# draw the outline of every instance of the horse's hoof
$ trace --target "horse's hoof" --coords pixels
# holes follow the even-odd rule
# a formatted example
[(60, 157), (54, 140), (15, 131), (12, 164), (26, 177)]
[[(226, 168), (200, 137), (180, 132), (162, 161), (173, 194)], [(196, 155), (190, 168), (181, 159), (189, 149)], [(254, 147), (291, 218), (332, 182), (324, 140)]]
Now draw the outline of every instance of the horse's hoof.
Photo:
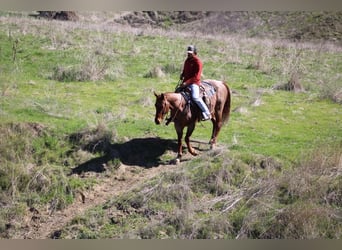
[(210, 150), (216, 149), (215, 148), (215, 144), (211, 143), (210, 144)]
[(192, 154), (190, 155), (196, 156), (199, 154), (195, 151), (189, 152)]
[(171, 161), (170, 162), (171, 164), (178, 165), (180, 164), (180, 158), (177, 158)]

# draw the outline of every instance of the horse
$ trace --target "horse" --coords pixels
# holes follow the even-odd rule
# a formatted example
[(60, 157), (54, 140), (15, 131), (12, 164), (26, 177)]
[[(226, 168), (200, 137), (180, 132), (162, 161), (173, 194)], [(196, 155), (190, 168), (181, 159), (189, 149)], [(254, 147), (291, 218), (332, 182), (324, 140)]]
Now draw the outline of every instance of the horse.
[[(157, 125), (161, 124), (165, 117), (170, 112), (170, 116), (166, 124), (174, 121), (174, 126), (177, 133), (178, 143), (178, 149), (177, 160), (180, 160), (182, 156), (182, 147), (183, 129), (187, 127), (185, 138), (185, 140), (188, 150), (192, 155), (196, 156), (197, 153), (190, 143), (190, 138), (195, 128), (197, 122), (201, 121), (201, 111), (193, 101), (189, 106), (189, 102), (183, 92), (174, 91), (176, 92), (167, 92), (159, 94), (153, 92), (156, 98), (155, 107), (156, 111), (154, 120)], [(231, 93), (229, 87), (225, 82), (216, 80), (207, 79), (201, 82), (203, 87), (204, 83), (213, 87), (214, 91), (209, 99), (208, 107), (212, 117), (211, 120), (213, 126), (211, 138), (209, 142), (211, 149), (216, 145), (218, 135), (224, 123), (225, 123), (229, 120), (231, 105)]]

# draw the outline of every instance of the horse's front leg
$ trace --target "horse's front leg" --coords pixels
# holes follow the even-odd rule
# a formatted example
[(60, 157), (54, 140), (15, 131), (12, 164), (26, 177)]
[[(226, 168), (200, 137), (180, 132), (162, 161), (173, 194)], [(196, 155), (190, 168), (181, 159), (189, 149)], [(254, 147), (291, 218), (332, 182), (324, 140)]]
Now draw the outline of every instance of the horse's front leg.
[(190, 143), (190, 136), (191, 136), (193, 132), (195, 127), (195, 123), (194, 123), (190, 125), (189, 125), (187, 129), (187, 132), (185, 137), (185, 141), (187, 145), (189, 151), (192, 155), (196, 156), (197, 154), (197, 152), (192, 147)]
[(181, 159), (182, 155), (182, 142), (183, 132), (183, 128), (182, 128), (175, 126), (177, 134), (178, 144), (178, 150), (177, 159)]

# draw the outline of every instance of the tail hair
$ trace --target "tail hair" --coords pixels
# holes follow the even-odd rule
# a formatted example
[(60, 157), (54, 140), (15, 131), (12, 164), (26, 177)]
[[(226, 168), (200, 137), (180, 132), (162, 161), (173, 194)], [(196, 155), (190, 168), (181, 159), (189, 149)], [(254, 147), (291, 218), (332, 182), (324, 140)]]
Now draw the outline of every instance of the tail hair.
[(228, 122), (229, 121), (231, 106), (231, 94), (229, 86), (224, 82), (223, 83), (225, 86), (227, 90), (227, 98), (225, 102), (223, 111), (222, 115), (222, 119), (224, 123)]

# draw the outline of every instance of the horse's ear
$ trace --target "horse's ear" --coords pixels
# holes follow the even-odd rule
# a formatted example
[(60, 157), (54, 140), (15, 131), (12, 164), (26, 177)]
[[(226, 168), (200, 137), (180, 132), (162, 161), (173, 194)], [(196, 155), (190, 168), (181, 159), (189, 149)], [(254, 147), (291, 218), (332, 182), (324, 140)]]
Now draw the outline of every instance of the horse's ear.
[(154, 90), (154, 94), (157, 98), (158, 96), (158, 95)]

